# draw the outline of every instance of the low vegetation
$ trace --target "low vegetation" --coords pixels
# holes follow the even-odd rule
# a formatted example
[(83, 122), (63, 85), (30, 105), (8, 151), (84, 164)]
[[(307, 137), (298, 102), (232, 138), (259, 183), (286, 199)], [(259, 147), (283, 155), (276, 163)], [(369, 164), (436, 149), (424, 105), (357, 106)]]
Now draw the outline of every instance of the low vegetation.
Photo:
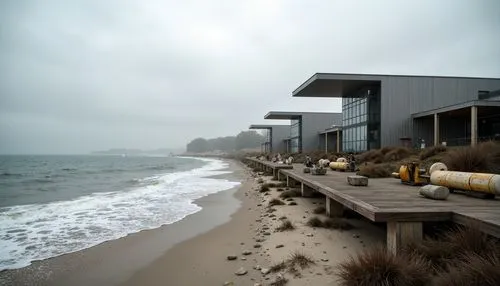
[(398, 164), (390, 163), (382, 163), (378, 164), (370, 163), (365, 163), (359, 166), (359, 170), (357, 173), (358, 175), (365, 176), (369, 178), (383, 178), (390, 177), (392, 173), (398, 170), (399, 166)]
[(285, 205), (285, 204), (282, 200), (275, 198), (274, 198), (270, 200), (268, 204), (268, 206), (272, 207), (270, 206), (281, 205)]
[(421, 151), (419, 155), (419, 159), (421, 160), (425, 160), (431, 157), (435, 156), (439, 154), (447, 151), (447, 147), (442, 145), (436, 145), (438, 146), (434, 146), (426, 148)]
[(455, 148), (449, 152), (443, 159), (449, 170), (469, 172), (479, 172), (492, 173), (496, 174), (500, 173), (500, 144), (493, 142), (485, 142), (471, 147), (461, 147)]
[(279, 272), (285, 270), (292, 273), (297, 272), (297, 271), (296, 267), (300, 267), (301, 269), (305, 269), (311, 265), (315, 264), (314, 260), (309, 256), (297, 250), (296, 250), (290, 254), (288, 258), (288, 259), (285, 260), (275, 264), (270, 267), (270, 271), (274, 273)]
[(291, 189), (293, 190), (288, 190), (281, 193), (280, 193), (279, 197), (283, 199), (297, 197), (301, 196), (301, 192), (297, 190), (295, 190)]
[(283, 219), (281, 223), (276, 229), (276, 231), (280, 232), (294, 230), (295, 228), (295, 227), (290, 220), (286, 219), (284, 221)]
[(356, 257), (352, 257), (339, 265), (338, 275), (342, 285), (357, 285), (361, 286), (378, 285), (396, 286), (411, 285), (417, 286), (429, 285), (432, 276), (428, 273), (428, 266), (426, 261), (420, 257), (416, 256), (401, 255), (397, 255), (390, 254), (384, 247), (376, 247), (360, 254)]
[(499, 285), (500, 281), (500, 260), (497, 254), (495, 253), (488, 254), (483, 256), (472, 253), (470, 253), (461, 256), (460, 260), (456, 265), (452, 266), (446, 271), (438, 274), (433, 282), (434, 286), (463, 285), (478, 286), (492, 286)]
[(307, 221), (306, 225), (312, 227), (321, 227), (323, 226), (323, 222), (317, 217), (313, 217), (311, 218)]
[(342, 285), (433, 285), (437, 286), (452, 285), (499, 285), (500, 277), (500, 248), (497, 240), (483, 233), (475, 226), (458, 227), (442, 234), (433, 239), (427, 238), (422, 242), (409, 245), (397, 255), (389, 254), (386, 249), (379, 247), (366, 251), (355, 258), (351, 258), (340, 265), (339, 270), (340, 281)]
[(317, 217), (312, 217), (307, 221), (306, 225), (311, 227), (322, 228), (334, 229), (347, 230), (355, 228), (343, 218), (327, 218), (327, 219), (323, 221)]

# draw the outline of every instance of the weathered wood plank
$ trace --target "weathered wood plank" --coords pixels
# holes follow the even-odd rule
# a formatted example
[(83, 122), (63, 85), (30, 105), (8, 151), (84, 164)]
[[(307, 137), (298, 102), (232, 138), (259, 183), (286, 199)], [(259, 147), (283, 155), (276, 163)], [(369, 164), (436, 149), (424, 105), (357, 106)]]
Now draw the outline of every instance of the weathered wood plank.
[(423, 237), (423, 233), (422, 222), (387, 222), (387, 248), (389, 252), (395, 254), (403, 247), (409, 243), (421, 241)]

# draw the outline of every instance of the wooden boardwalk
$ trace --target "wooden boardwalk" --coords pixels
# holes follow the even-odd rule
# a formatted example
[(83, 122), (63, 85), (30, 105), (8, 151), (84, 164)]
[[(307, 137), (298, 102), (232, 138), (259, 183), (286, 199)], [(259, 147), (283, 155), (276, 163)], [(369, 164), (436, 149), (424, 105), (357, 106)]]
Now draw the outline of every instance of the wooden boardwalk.
[[(401, 245), (411, 240), (422, 239), (422, 223), (432, 221), (452, 221), (462, 224), (474, 223), (483, 231), (493, 236), (500, 237), (500, 200), (496, 199), (490, 200), (475, 198), (459, 194), (451, 194), (447, 200), (442, 201), (427, 199), (420, 196), (418, 187), (401, 184), (399, 180), (391, 178), (375, 179), (370, 179), (367, 187), (357, 187), (347, 184), (347, 176), (355, 173), (330, 171), (324, 176), (319, 176), (303, 173), (304, 166), (300, 164), (294, 164), (292, 169), (275, 169), (274, 176), (280, 179), (286, 179), (289, 185), (300, 184), (303, 196), (312, 190), (322, 193), (326, 196), (326, 206), (330, 215), (342, 212), (343, 208), (348, 208), (375, 222), (386, 222), (388, 227), (387, 243), (390, 250), (395, 252)], [(272, 168), (276, 165), (282, 165), (248, 158), (250, 164), (264, 168)]]

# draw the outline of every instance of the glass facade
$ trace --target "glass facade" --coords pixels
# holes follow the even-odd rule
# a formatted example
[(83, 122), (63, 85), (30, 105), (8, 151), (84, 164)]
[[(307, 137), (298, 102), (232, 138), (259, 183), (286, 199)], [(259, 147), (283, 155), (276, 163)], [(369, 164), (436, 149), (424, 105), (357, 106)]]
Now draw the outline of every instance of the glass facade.
[(342, 100), (342, 148), (344, 152), (361, 152), (380, 147), (380, 99), (379, 95), (380, 87), (366, 87), (356, 92), (346, 96)]
[(290, 145), (289, 149), (291, 153), (297, 153), (302, 151), (301, 140), (300, 141), (302, 131), (301, 130), (301, 120), (299, 119), (293, 119), (295, 120), (291, 120), (290, 135)]
[(272, 129), (266, 129), (265, 134), (265, 151), (266, 153), (271, 152), (272, 152)]
[(359, 98), (342, 98), (342, 116), (343, 134), (342, 141), (343, 151), (348, 152), (361, 152), (367, 150), (367, 131), (368, 109), (368, 101), (367, 97), (363, 97)]

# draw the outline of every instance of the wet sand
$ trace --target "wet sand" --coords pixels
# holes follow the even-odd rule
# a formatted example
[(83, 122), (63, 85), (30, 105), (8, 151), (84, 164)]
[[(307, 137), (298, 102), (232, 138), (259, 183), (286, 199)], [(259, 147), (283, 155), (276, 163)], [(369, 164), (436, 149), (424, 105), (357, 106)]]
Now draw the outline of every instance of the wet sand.
[[(196, 202), (204, 209), (176, 223), (152, 230), (140, 232), (81, 251), (38, 262), (26, 268), (0, 273), (0, 281), (10, 282), (2, 285), (114, 285), (130, 286), (135, 285), (225, 285), (267, 285), (280, 275), (290, 280), (287, 285), (337, 285), (336, 265), (346, 258), (374, 245), (385, 242), (385, 232), (366, 221), (357, 219), (348, 219), (357, 228), (346, 231), (307, 227), (306, 220), (313, 216), (325, 219), (324, 215), (313, 215), (312, 210), (325, 202), (322, 198), (293, 198), (297, 205), (275, 206), (274, 213), (268, 213), (268, 203), (271, 198), (280, 196), (276, 187), (266, 195), (258, 191), (257, 177), (267, 180), (271, 178), (257, 176), (238, 163), (230, 160), (230, 169), (234, 172), (220, 177), (243, 182), (239, 187), (202, 198)], [(296, 250), (311, 257), (315, 264), (294, 274), (288, 272), (263, 274), (259, 268), (269, 268), (272, 264), (285, 260)], [(296, 226), (293, 231), (275, 232), (282, 216), (286, 216)], [(246, 273), (240, 276), (235, 274), (241, 267)], [(227, 255), (234, 255), (238, 259), (229, 261)], [(250, 255), (242, 254), (246, 249)]]

